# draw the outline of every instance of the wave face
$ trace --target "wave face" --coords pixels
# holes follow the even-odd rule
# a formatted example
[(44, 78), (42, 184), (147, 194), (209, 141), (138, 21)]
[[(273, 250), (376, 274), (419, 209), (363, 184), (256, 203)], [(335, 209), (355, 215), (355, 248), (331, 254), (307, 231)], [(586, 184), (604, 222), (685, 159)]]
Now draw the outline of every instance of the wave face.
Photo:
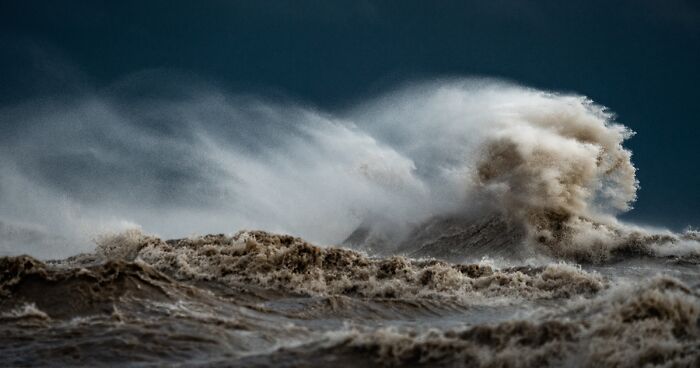
[[(0, 252), (7, 254), (29, 253), (43, 258), (62, 257), (88, 250), (97, 234), (139, 228), (171, 238), (230, 229), (259, 228), (294, 234), (324, 244), (339, 243), (360, 226), (371, 223), (371, 233), (391, 244), (399, 243), (420, 224), (437, 216), (493, 211), (526, 232), (525, 240), (549, 256), (596, 261), (606, 260), (611, 250), (641, 243), (656, 232), (619, 223), (614, 215), (631, 207), (638, 187), (630, 153), (622, 144), (633, 132), (614, 121), (612, 113), (582, 96), (545, 92), (491, 80), (455, 80), (411, 85), (333, 114), (293, 103), (267, 101), (249, 96), (233, 96), (207, 87), (185, 88), (173, 97), (129, 98), (133, 82), (126, 80), (96, 95), (70, 101), (47, 99), (2, 109), (3, 126), (13, 127), (0, 144)], [(679, 241), (679, 236), (662, 231), (669, 241)]]

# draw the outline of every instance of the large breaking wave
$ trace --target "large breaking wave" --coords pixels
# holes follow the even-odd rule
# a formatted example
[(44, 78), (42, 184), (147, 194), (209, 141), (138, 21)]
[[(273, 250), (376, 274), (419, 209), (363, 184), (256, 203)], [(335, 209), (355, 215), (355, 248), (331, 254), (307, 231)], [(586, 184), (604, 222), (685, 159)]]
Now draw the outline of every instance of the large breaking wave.
[(37, 101), (3, 109), (3, 125), (11, 128), (3, 138), (0, 153), (0, 253), (30, 253), (40, 257), (60, 257), (86, 250), (96, 234), (136, 227), (167, 237), (255, 228), (295, 234), (320, 243), (339, 243), (363, 223), (393, 242), (405, 238), (412, 228), (430, 218), (458, 213), (495, 213), (525, 229), (524, 242), (551, 256), (591, 261), (605, 260), (615, 250), (647, 253), (697, 251), (696, 234), (677, 235), (666, 231), (650, 231), (618, 222), (615, 215), (632, 207), (638, 186), (630, 153), (622, 144), (634, 133), (616, 122), (609, 111), (582, 96), (546, 92), (490, 80), (454, 80), (412, 85), (333, 114), (290, 102), (273, 102), (201, 88), (166, 98), (157, 96), (134, 99), (117, 88), (84, 99)]

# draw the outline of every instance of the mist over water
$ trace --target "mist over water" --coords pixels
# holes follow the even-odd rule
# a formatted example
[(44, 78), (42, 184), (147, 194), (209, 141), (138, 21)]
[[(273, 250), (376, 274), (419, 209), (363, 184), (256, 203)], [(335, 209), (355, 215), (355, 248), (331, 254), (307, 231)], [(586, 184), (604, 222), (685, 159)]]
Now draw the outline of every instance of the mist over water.
[(528, 226), (530, 236), (558, 252), (563, 239), (592, 246), (616, 237), (623, 226), (613, 216), (632, 207), (638, 185), (630, 153), (622, 144), (634, 133), (618, 123), (606, 109), (581, 96), (540, 91), (495, 80), (461, 79), (412, 84), (341, 111), (326, 112), (297, 103), (230, 94), (205, 86), (164, 98), (156, 93), (135, 99), (124, 86), (90, 96), (38, 100), (2, 108), (2, 125), (7, 127), (0, 150), (0, 251), (7, 254), (27, 253), (39, 257), (62, 257), (91, 249), (97, 235), (134, 228), (168, 237), (256, 228), (298, 235), (323, 244), (338, 244), (362, 223), (372, 223), (399, 237), (407, 228), (436, 215), (484, 208), (484, 204)]

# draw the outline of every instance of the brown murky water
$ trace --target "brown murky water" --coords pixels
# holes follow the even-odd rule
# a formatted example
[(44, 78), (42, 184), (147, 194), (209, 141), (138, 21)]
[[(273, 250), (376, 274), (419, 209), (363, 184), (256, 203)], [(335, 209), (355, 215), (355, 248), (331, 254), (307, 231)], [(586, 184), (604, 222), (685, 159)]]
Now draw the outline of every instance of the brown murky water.
[(297, 238), (258, 232), (243, 232), (231, 237), (222, 235), (167, 241), (138, 234), (124, 234), (100, 245), (95, 253), (44, 263), (28, 256), (0, 258), (0, 366), (173, 366), (340, 366), (437, 366), (472, 367), (607, 366), (616, 367), (661, 366), (700, 366), (700, 271), (693, 259), (638, 257), (609, 264), (581, 266), (559, 262), (490, 260), (461, 263), (396, 256), (374, 257), (348, 249), (316, 247)]

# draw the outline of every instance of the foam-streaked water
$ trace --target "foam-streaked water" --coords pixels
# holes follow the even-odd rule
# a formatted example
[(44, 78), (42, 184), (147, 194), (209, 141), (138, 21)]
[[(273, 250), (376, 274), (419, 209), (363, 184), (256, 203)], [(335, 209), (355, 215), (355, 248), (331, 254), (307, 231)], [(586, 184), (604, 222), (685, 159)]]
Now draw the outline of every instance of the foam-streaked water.
[(447, 366), (603, 366), (636, 367), (644, 364), (666, 366), (696, 366), (700, 361), (700, 288), (698, 266), (691, 261), (674, 258), (637, 257), (618, 264), (579, 266), (557, 262), (533, 266), (499, 266), (495, 260), (472, 264), (406, 258), (402, 256), (374, 257), (348, 249), (315, 246), (296, 238), (259, 232), (244, 232), (231, 236), (219, 235), (168, 241), (131, 232), (104, 240), (94, 253), (46, 263), (29, 257), (1, 258), (0, 339), (2, 365), (145, 365), (178, 364), (186, 366), (300, 366), (333, 364), (340, 366), (378, 365)]

